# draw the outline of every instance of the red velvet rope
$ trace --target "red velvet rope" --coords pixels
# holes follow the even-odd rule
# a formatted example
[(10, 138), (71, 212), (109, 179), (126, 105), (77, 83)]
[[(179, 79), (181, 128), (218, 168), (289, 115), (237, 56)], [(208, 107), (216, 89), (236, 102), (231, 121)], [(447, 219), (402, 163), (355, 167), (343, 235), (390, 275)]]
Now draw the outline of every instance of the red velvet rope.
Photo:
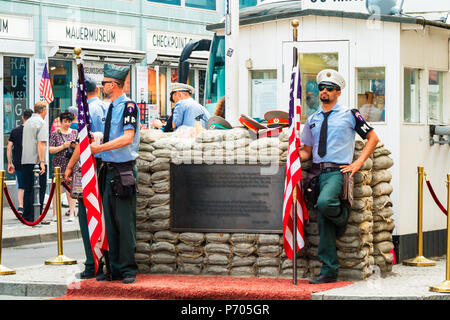
[(442, 212), (447, 215), (448, 213), (447, 211), (441, 203), (437, 197), (433, 189), (429, 180), (427, 179), (426, 178), (426, 183), (429, 191), (435, 202)]
[(61, 184), (69, 193), (71, 192), (71, 188), (70, 187), (66, 182), (66, 181), (63, 180), (61, 183)]
[(32, 222), (25, 220), (15, 207), (10, 195), (7, 187), (5, 183), (4, 189), (4, 193), (7, 200), (13, 212), (18, 220), (24, 224), (28, 226), (34, 226), (40, 223), (45, 217), (48, 212), (54, 193), (56, 184), (54, 181), (52, 184), (47, 203), (43, 211), (40, 216), (36, 221)]

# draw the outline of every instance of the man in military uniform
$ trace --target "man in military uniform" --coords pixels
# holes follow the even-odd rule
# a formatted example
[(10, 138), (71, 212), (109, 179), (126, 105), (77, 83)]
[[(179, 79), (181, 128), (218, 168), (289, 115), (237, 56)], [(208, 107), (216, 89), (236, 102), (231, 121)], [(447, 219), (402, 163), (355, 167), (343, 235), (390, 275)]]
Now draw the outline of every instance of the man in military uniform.
[[(304, 147), (299, 153), (301, 161), (305, 161), (312, 157), (314, 168), (320, 171), (319, 180), (320, 194), (314, 207), (317, 211), (320, 236), (318, 255), (323, 264), (321, 270), (320, 275), (309, 280), (313, 284), (332, 282), (337, 281), (339, 265), (336, 247), (336, 234), (344, 233), (348, 218), (348, 207), (342, 204), (340, 198), (344, 183), (344, 173), (352, 177), (361, 167), (374, 150), (379, 140), (377, 135), (374, 131), (365, 121), (357, 109), (349, 109), (338, 104), (337, 100), (345, 86), (345, 79), (336, 70), (326, 69), (317, 74), (317, 81), (319, 89), (319, 97), (322, 103), (321, 107), (307, 119), (301, 137)], [(368, 141), (358, 159), (353, 162), (353, 155), (355, 143), (355, 132)]]
[[(104, 64), (103, 94), (111, 101), (106, 115), (103, 144), (98, 145), (94, 141), (91, 145), (92, 154), (102, 153), (102, 165), (99, 180), (106, 226), (106, 230), (109, 247), (109, 258), (112, 276), (112, 280), (123, 280), (124, 284), (136, 282), (137, 266), (135, 259), (136, 233), (136, 203), (137, 181), (137, 169), (135, 163), (138, 153), (140, 132), (139, 127), (139, 111), (135, 102), (131, 101), (123, 92), (124, 83), (129, 71), (129, 67), (122, 67), (110, 64)], [(100, 281), (108, 280), (106, 275), (102, 274), (96, 277)]]
[[(85, 78), (85, 83), (89, 107), (89, 113), (91, 128), (91, 132), (101, 132), (103, 135), (107, 104), (98, 98), (99, 90), (97, 86), (96, 81), (93, 77), (86, 75)], [(95, 277), (95, 265), (90, 240), (85, 206), (83, 200), (79, 201), (78, 215), (80, 230), (83, 241), (86, 256), (85, 269), (83, 272), (76, 274), (76, 277), (82, 279), (86, 279)], [(65, 171), (65, 180), (68, 181), (72, 175), (73, 169), (79, 160), (79, 145), (77, 145)], [(96, 160), (97, 174), (101, 165), (101, 154), (96, 154), (95, 157)], [(102, 273), (103, 265), (100, 261), (99, 268), (99, 273)]]

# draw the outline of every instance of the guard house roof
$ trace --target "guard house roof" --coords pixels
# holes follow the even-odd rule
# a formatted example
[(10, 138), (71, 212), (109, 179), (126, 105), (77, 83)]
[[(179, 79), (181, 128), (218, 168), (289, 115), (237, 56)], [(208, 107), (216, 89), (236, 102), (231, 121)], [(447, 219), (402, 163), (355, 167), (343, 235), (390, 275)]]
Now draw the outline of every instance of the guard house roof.
[[(332, 17), (357, 19), (366, 20), (372, 17), (370, 14), (329, 10), (308, 9), (302, 10), (301, 5), (301, 1), (295, 0), (297, 1), (291, 1), (274, 3), (270, 3), (258, 6), (251, 7), (240, 10), (240, 17), (239, 22), (240, 26), (291, 18), (311, 15)], [(417, 17), (386, 15), (378, 15), (377, 18), (381, 21), (404, 23), (432, 26), (450, 30), (450, 24), (429, 20), (427, 20), (421, 17)], [(224, 22), (220, 23), (212, 24), (205, 26), (208, 31), (223, 29), (225, 26)]]

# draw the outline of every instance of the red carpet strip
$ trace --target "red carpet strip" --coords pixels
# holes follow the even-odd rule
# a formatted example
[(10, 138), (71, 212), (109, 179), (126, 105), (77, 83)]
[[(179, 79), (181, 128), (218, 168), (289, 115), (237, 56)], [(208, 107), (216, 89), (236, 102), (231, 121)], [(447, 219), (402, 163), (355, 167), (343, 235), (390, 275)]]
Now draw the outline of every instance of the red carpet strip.
[(292, 285), (292, 279), (236, 277), (226, 276), (200, 276), (178, 275), (157, 275), (139, 274), (137, 278), (137, 282), (133, 284), (124, 284), (120, 281), (104, 282), (99, 282), (94, 279), (84, 280), (73, 289), (68, 289), (66, 296), (60, 297), (54, 300), (135, 300), (139, 299), (164, 300), (280, 300), (311, 300), (312, 293), (338, 288), (351, 284), (349, 281), (315, 285), (309, 284), (307, 280), (298, 280), (296, 285)]

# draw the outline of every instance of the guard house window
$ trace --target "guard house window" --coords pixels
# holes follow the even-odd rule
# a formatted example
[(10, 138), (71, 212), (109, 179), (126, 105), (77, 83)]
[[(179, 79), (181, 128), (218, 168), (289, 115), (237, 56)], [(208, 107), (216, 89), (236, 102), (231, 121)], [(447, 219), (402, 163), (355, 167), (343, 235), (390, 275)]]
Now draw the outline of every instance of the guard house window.
[(251, 70), (251, 116), (259, 120), (263, 120), (265, 112), (272, 110), (277, 110), (277, 75), (276, 70)]
[(405, 123), (420, 123), (420, 83), (419, 78), (420, 70), (416, 69), (406, 68), (404, 70), (404, 114), (403, 119)]
[(299, 56), (300, 69), (302, 82), (302, 106), (301, 123), (304, 124), (307, 118), (315, 112), (319, 107), (320, 103), (318, 86), (316, 80), (317, 74), (324, 69), (331, 69), (338, 70), (338, 53), (304, 53)]
[(442, 89), (443, 81), (443, 72), (435, 71), (429, 71), (428, 76), (429, 74), (428, 81), (428, 123), (443, 123), (443, 87)]
[(6, 151), (11, 130), (16, 127), (22, 124), (22, 119), (23, 111), (27, 108), (29, 108), (29, 84), (28, 80), (29, 70), (29, 59), (21, 57), (4, 57), (3, 63), (4, 67), (3, 79), (3, 116), (4, 150), (3, 154), (4, 160), (5, 180), (14, 180), (16, 175), (10, 175), (7, 170), (8, 166)]
[(358, 108), (365, 120), (369, 122), (385, 122), (385, 67), (377, 67), (375, 68), (357, 68), (357, 100)]

